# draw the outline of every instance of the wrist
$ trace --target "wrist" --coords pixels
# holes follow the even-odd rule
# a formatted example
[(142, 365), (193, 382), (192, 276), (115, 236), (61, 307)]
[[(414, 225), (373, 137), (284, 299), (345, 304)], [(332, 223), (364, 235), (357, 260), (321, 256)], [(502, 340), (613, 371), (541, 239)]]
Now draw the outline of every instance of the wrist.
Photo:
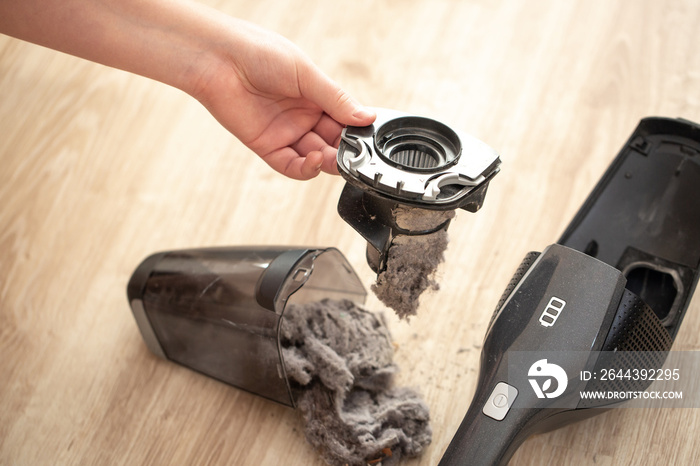
[(195, 21), (199, 26), (192, 26), (193, 31), (189, 31), (187, 35), (190, 52), (180, 57), (179, 72), (172, 76), (172, 82), (165, 83), (178, 88), (205, 104), (217, 98), (217, 93), (222, 89), (223, 81), (230, 80), (233, 71), (236, 77), (241, 77), (245, 74), (243, 67), (239, 65), (242, 54), (255, 54), (252, 45), (259, 36), (266, 32), (245, 21), (224, 14), (203, 6), (202, 16)]
[[(178, 15), (170, 20), (167, 32), (170, 37), (155, 44), (160, 48), (153, 51), (154, 59), (151, 68), (152, 73), (140, 73), (181, 90), (199, 100), (203, 97), (211, 79), (224, 71), (230, 55), (238, 45), (232, 18), (205, 5), (190, 2), (186, 0), (181, 4)], [(162, 66), (156, 62), (161, 58), (166, 65)]]

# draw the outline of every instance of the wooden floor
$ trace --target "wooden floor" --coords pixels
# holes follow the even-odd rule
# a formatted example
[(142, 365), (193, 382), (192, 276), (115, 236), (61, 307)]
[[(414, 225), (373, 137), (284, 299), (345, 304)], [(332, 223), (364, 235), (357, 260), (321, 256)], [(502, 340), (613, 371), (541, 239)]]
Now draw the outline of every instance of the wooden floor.
[[(158, 250), (218, 245), (320, 245), (340, 248), (369, 288), (374, 277), (364, 261), (364, 242), (335, 212), (343, 180), (326, 175), (305, 183), (278, 176), (229, 134), (193, 98), (164, 85), (0, 35), (0, 464), (152, 464), (321, 465), (316, 453), (305, 442), (298, 413), (153, 356), (144, 345), (127, 302), (125, 288), (132, 270), (147, 255)], [(451, 242), (441, 272), (442, 290), (424, 298), (419, 315), (408, 323), (389, 318), (402, 384), (419, 387), (431, 409), (434, 438), (427, 452), (406, 465), (436, 465), (454, 434), (474, 393), (481, 343), (494, 306), (523, 256), (555, 241), (642, 116), (659, 115), (700, 121), (700, 1), (430, 0), (328, 2), (323, 0), (206, 0), (220, 9), (282, 33), (303, 48), (324, 70), (366, 104), (435, 117), (490, 144), (502, 154), (502, 172), (492, 181), (483, 209), (474, 215), (461, 210), (450, 228)], [(621, 409), (526, 441), (511, 464), (700, 464), (700, 411), (692, 409)], [(700, 297), (694, 298), (674, 347), (700, 351)], [(380, 310), (378, 300), (370, 296), (368, 305)]]

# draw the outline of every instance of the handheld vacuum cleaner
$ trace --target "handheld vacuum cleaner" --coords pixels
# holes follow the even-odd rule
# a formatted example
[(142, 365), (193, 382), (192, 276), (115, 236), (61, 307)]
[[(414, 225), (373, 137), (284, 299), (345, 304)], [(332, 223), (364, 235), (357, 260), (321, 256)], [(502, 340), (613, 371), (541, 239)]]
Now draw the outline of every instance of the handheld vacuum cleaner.
[[(559, 240), (541, 253), (528, 253), (497, 306), (485, 336), (477, 389), (467, 413), (439, 465), (505, 465), (526, 438), (595, 415), (620, 401), (581, 399), (579, 393), (605, 385), (601, 378), (580, 378), (583, 372), (598, 374), (611, 365), (624, 369), (660, 369), (675, 338), (696, 285), (700, 261), (700, 126), (682, 119), (645, 118), (641, 122)], [(617, 391), (644, 391), (652, 380), (631, 377), (615, 380)]]

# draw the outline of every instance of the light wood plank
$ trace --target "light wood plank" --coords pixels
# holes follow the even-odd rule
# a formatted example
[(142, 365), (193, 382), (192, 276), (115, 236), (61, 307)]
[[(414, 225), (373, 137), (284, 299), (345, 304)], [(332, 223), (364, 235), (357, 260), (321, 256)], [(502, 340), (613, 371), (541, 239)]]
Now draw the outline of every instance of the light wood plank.
[[(305, 441), (297, 413), (153, 357), (143, 344), (125, 299), (125, 285), (134, 267), (149, 253), (165, 249), (218, 245), (279, 244), (336, 246), (343, 251), (368, 286), (374, 277), (364, 262), (364, 241), (336, 215), (335, 207), (343, 182), (327, 175), (308, 182), (296, 182), (277, 175), (222, 128), (197, 102), (176, 90), (145, 79), (0, 36), (0, 464), (322, 464)], [(458, 0), (359, 2), (208, 0), (210, 4), (284, 34), (308, 52), (321, 67), (365, 103), (435, 117), (487, 142), (502, 153), (503, 169), (491, 185), (483, 210), (474, 215), (461, 211), (452, 226), (448, 260), (441, 269), (442, 290), (425, 298), (419, 315), (407, 324), (390, 317), (403, 383), (419, 387), (432, 409), (434, 444), (410, 465), (436, 465), (460, 422), (473, 394), (481, 342), (493, 307), (524, 254), (554, 242), (641, 117), (658, 115), (700, 120), (700, 54), (697, 47), (700, 4), (694, 1), (604, 1)], [(697, 410), (620, 410), (526, 441), (511, 464), (699, 464), (700, 455), (692, 439), (700, 421)], [(693, 300), (676, 344), (678, 349), (700, 350), (700, 299)]]

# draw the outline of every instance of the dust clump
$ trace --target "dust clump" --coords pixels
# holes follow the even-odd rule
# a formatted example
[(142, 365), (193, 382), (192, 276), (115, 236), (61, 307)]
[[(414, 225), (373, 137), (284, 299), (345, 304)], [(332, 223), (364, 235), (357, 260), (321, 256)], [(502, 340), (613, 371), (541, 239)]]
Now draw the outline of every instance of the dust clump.
[[(447, 228), (443, 228), (432, 233), (412, 235), (397, 235), (393, 240), (388, 252), (386, 268), (378, 274), (376, 282), (371, 288), (380, 301), (394, 310), (399, 317), (405, 319), (417, 314), (420, 296), (427, 290), (437, 291), (440, 287), (435, 278), (435, 272), (444, 259), (444, 253), (448, 244)], [(451, 220), (455, 215), (455, 211), (430, 211), (419, 209), (397, 208), (394, 212), (396, 223), (403, 229), (414, 232), (429, 231)]]
[(333, 465), (364, 465), (368, 463), (390, 466), (398, 463), (402, 457), (418, 456), (431, 441), (432, 431), (429, 422), (429, 408), (414, 389), (393, 386), (393, 380), (398, 368), (393, 361), (393, 348), (390, 334), (382, 316), (367, 310), (349, 300), (326, 300), (300, 305), (288, 305), (281, 327), (281, 346), (288, 378), (299, 391), (296, 402), (305, 422), (305, 436), (327, 463)]

